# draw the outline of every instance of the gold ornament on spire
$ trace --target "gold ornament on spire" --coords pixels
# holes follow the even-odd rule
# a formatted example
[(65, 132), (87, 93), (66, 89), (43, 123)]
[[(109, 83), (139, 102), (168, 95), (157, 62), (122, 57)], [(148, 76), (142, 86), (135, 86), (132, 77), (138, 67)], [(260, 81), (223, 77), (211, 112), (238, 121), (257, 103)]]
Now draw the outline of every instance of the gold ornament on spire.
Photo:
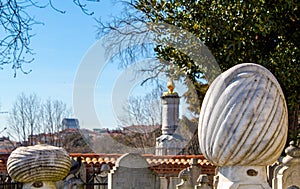
[(173, 81), (172, 76), (167, 84), (168, 92), (169, 94), (173, 94), (174, 92), (175, 85)]
[(164, 96), (178, 96), (178, 95), (175, 91), (174, 93), (175, 85), (173, 81), (173, 75), (172, 77), (173, 68), (173, 64), (174, 63), (170, 62), (170, 74), (169, 72), (170, 76), (169, 74), (170, 77), (169, 82), (167, 84), (168, 92), (164, 92), (163, 95)]
[(175, 86), (174, 81), (173, 83), (173, 79), (172, 76), (167, 84), (168, 92), (164, 92), (163, 95), (164, 96), (178, 96), (177, 92), (174, 92)]

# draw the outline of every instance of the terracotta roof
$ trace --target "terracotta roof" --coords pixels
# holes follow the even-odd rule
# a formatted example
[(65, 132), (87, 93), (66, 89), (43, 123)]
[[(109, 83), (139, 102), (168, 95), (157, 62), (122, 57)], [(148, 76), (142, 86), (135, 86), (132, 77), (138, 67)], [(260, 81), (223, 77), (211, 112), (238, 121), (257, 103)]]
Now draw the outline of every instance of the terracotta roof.
[[(153, 166), (161, 164), (184, 165), (189, 165), (190, 162), (192, 158), (194, 158), (198, 159), (198, 164), (202, 165), (206, 165), (213, 166), (203, 155), (175, 155), (161, 156), (157, 156), (150, 154), (142, 154), (143, 157), (145, 157), (150, 166)], [(115, 164), (116, 160), (121, 156), (124, 154), (87, 154), (75, 153), (71, 153), (70, 156), (75, 158), (80, 156), (83, 160), (82, 161), (83, 163), (92, 164), (100, 164), (104, 163), (111, 164)]]
[[(161, 156), (157, 156), (150, 154), (142, 154), (143, 157), (145, 157), (150, 166), (150, 168), (154, 170), (157, 174), (161, 176), (166, 175), (173, 176), (177, 176), (180, 171), (185, 168), (190, 166), (191, 159), (194, 158), (198, 159), (197, 162), (197, 166), (201, 168), (203, 174), (214, 175), (215, 171), (215, 166), (210, 163), (203, 155), (187, 155)], [(112, 168), (115, 164), (118, 158), (124, 154), (96, 154), (90, 153), (86, 154), (80, 153), (71, 153), (70, 156), (75, 159), (80, 156), (82, 159), (82, 163), (86, 164), (88, 176), (92, 170), (88, 168), (100, 168), (102, 164), (108, 164)], [(6, 162), (9, 154), (0, 154), (0, 173), (6, 173)]]
[[(161, 156), (157, 156), (150, 154), (142, 154), (143, 157), (145, 157), (151, 168), (158, 176), (162, 176), (177, 177), (180, 171), (190, 166), (191, 159), (193, 158), (197, 159), (197, 166), (201, 168), (201, 173), (209, 175), (210, 181), (215, 174), (215, 166), (208, 161), (203, 155), (175, 155)], [(112, 168), (115, 164), (118, 158), (124, 154), (94, 154), (92, 153), (88, 154), (76, 153), (72, 153), (69, 155), (75, 159), (80, 156), (82, 159), (82, 161), (86, 166), (87, 175), (91, 175), (96, 172), (100, 170), (100, 167), (104, 164), (108, 164)]]

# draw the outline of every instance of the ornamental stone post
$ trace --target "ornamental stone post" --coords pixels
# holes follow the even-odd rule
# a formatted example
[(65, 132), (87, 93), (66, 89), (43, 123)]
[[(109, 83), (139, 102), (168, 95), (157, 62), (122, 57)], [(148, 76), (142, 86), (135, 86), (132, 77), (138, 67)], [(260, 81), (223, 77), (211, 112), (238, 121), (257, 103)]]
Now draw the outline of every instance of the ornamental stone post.
[(213, 82), (205, 95), (200, 114), (198, 131), (199, 143), (201, 151), (211, 163), (219, 167), (217, 175), (218, 179), (217, 189), (269, 189), (270, 187), (267, 181), (267, 173), (266, 166), (275, 162), (279, 157), (284, 147), (286, 141), (288, 128), (288, 119), (287, 108), (283, 93), (279, 84), (270, 71), (259, 65), (250, 63), (246, 63), (235, 66), (218, 76)]
[(287, 154), (282, 160), (281, 164), (277, 167), (275, 168), (273, 181), (273, 189), (284, 189), (288, 188), (292, 189), (292, 188), (296, 189), (298, 186), (298, 189), (300, 188), (300, 148), (295, 146), (294, 147), (294, 142), (290, 142), (290, 146), (285, 149), (285, 153)]

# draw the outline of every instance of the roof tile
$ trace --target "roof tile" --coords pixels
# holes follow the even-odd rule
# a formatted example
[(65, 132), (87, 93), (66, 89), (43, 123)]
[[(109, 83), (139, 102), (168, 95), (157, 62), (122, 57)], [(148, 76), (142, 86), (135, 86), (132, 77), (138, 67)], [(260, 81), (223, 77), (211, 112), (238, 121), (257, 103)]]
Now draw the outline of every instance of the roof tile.
[[(190, 163), (192, 158), (194, 158), (198, 159), (197, 164), (198, 162), (198, 166), (206, 166), (210, 167), (214, 169), (215, 166), (208, 161), (203, 155), (186, 155), (164, 156), (157, 156), (150, 154), (144, 154), (143, 157), (145, 157), (150, 166), (158, 172), (162, 174), (166, 172), (174, 173), (179, 171), (184, 168), (189, 166)], [(81, 157), (82, 161), (82, 163), (86, 164), (88, 167), (100, 167), (101, 165), (106, 163), (112, 167), (115, 165), (116, 161), (122, 154), (95, 154), (91, 153), (87, 154), (75, 153), (71, 153), (70, 156), (74, 158), (76, 161), (77, 157)], [(10, 154), (0, 154), (0, 167), (5, 168), (2, 170), (6, 171), (6, 162), (9, 155)]]

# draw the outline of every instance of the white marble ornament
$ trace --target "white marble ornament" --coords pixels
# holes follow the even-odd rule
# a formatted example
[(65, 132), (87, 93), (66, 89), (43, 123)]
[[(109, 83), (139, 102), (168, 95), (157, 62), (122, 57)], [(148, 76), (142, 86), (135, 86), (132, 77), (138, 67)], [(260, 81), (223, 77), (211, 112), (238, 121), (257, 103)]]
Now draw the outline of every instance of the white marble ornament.
[(36, 146), (20, 147), (13, 151), (10, 155), (7, 162), (7, 170), (12, 179), (19, 182), (25, 183), (29, 183), (34, 182), (33, 186), (34, 185), (39, 184), (44, 184), (39, 181), (53, 181), (53, 182), (61, 180), (66, 177), (70, 170), (71, 162), (68, 153), (62, 148), (46, 145), (34, 145)]
[(215, 79), (209, 88), (205, 96), (201, 110), (199, 121), (198, 133), (201, 152), (216, 166), (263, 166), (271, 164), (277, 160), (283, 150), (286, 140), (288, 129), (288, 119), (287, 108), (282, 90), (276, 79), (269, 70), (259, 65), (250, 63), (244, 63), (233, 67), (220, 75)]

